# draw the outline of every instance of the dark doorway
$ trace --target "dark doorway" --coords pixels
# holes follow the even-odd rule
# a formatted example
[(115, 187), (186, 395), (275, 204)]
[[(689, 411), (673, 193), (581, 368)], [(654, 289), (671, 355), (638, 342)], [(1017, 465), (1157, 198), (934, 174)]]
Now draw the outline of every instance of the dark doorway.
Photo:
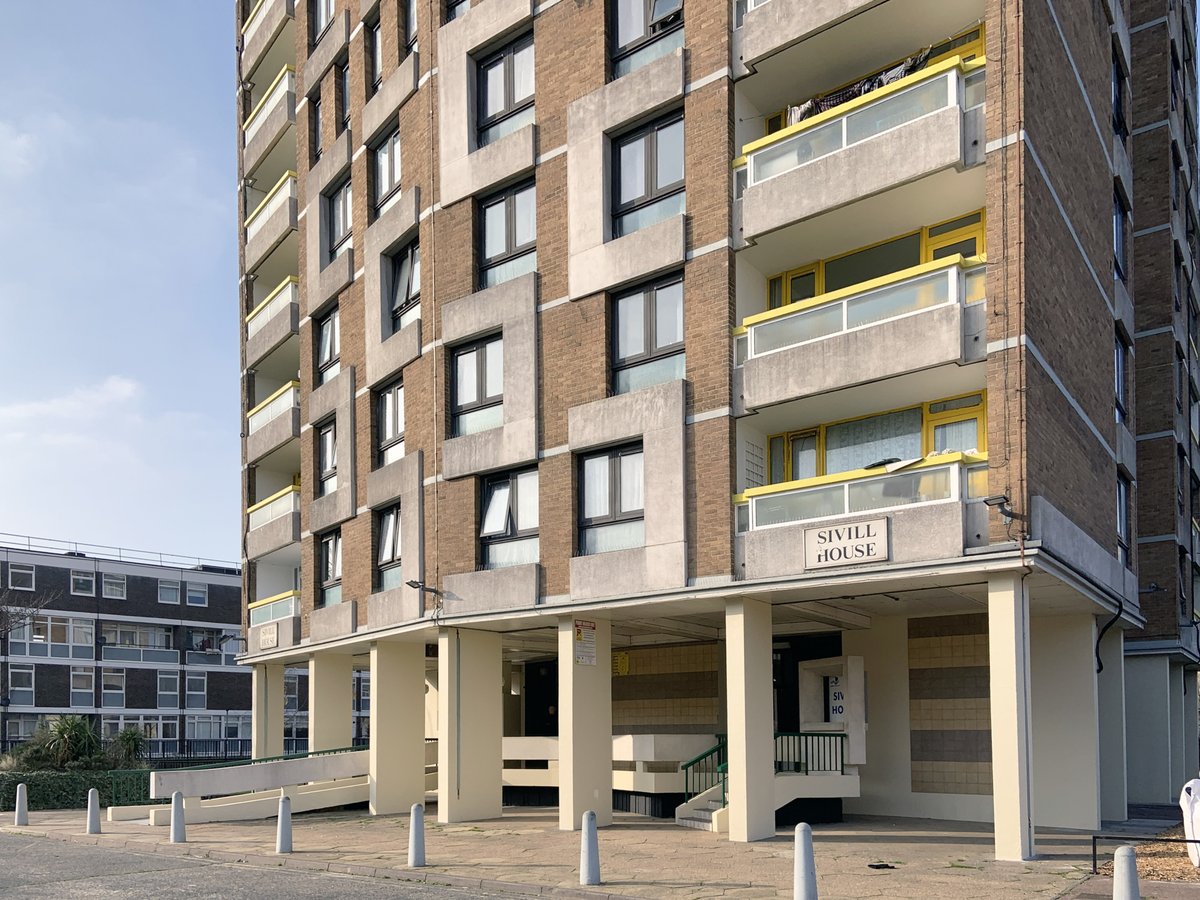
[(773, 672), (775, 703), (776, 732), (796, 732), (800, 730), (799, 711), (799, 680), (798, 664), (803, 661), (842, 656), (840, 631), (816, 634), (785, 637), (776, 636), (773, 641)]
[(558, 702), (558, 661), (555, 659), (539, 660), (525, 663), (525, 734), (531, 736), (557, 736), (559, 732), (557, 708)]

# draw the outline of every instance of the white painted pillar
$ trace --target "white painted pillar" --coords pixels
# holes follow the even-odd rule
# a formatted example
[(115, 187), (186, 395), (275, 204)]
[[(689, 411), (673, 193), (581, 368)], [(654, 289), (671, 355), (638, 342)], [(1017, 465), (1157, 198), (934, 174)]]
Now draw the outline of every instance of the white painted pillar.
[(1170, 791), (1177, 797), (1185, 783), (1196, 776), (1196, 772), (1188, 773), (1185, 769), (1185, 740), (1195, 741), (1194, 733), (1190, 738), (1185, 738), (1184, 729), (1185, 714), (1184, 709), (1184, 672), (1181, 664), (1171, 663), (1169, 671), (1170, 721), (1170, 748), (1171, 752), (1170, 773)]
[(595, 811), (597, 826), (606, 826), (612, 823), (612, 720), (611, 625), (609, 621), (592, 617), (563, 616), (558, 623), (559, 830), (574, 831), (581, 827), (583, 812)]
[(1030, 651), (1033, 760), (1033, 790), (1037, 800), (1036, 821), (1037, 825), (1096, 831), (1100, 828), (1100, 717), (1095, 657), (1096, 623), (1090, 612), (1072, 615), (1034, 617), (1031, 622)]
[(425, 643), (380, 642), (371, 646), (370, 657), (371, 685), (369, 763), (369, 808), (373, 815), (403, 813), (416, 804), (423, 804), (425, 792), (424, 703)]
[(320, 651), (309, 660), (309, 752), (350, 747), (353, 740), (353, 675), (352, 656)]
[(446, 823), (497, 818), (502, 814), (502, 720), (503, 698), (501, 638), (499, 634), (444, 627), (438, 637), (438, 727), (438, 822)]
[(989, 578), (988, 605), (994, 825), (995, 854), (998, 860), (1022, 860), (1032, 858), (1035, 852), (1032, 822), (1029, 641), (1030, 618), (1028, 593), (1019, 575), (1007, 574)]
[(282, 755), (284, 750), (284, 666), (257, 664), (252, 667), (252, 757), (257, 759)]
[(1197, 675), (1195, 671), (1183, 670), (1184, 697), (1183, 702), (1183, 741), (1185, 780), (1179, 786), (1182, 790), (1182, 784), (1200, 774), (1200, 711), (1197, 705)]
[(1170, 663), (1165, 655), (1129, 656), (1125, 661), (1127, 738), (1126, 742), (1128, 797), (1130, 804), (1158, 804), (1178, 802), (1178, 788), (1172, 798), (1169, 676)]
[(729, 836), (731, 841), (746, 842), (774, 837), (774, 753), (772, 647), (772, 611), (769, 604), (757, 600), (735, 599), (726, 602), (726, 640), (728, 720), (728, 774)]
[(1100, 652), (1104, 668), (1098, 677), (1100, 743), (1101, 819), (1109, 821), (1124, 821), (1127, 817), (1128, 796), (1127, 787), (1124, 651), (1124, 631), (1114, 625), (1101, 641)]

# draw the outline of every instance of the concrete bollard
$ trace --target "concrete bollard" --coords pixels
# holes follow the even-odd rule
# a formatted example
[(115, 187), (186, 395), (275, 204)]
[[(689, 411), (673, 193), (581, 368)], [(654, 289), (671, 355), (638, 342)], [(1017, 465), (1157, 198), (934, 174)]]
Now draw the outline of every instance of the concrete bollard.
[(601, 880), (596, 823), (596, 815), (594, 811), (586, 811), (583, 816), (582, 823), (580, 858), (580, 885), (601, 885)]
[(1140, 891), (1136, 865), (1136, 857), (1134, 847), (1126, 845), (1117, 849), (1114, 859), (1113, 882), (1113, 900), (1140, 900)]
[(28, 826), (27, 784), (21, 782), (17, 787), (16, 794), (14, 822), (15, 826)]
[(101, 833), (100, 819), (99, 798), (98, 790), (92, 787), (88, 793), (87, 819), (86, 832), (89, 835)]
[(291, 799), (286, 796), (281, 796), (279, 801), (276, 846), (276, 854), (291, 853), (293, 849), (291, 815)]
[(418, 803), (412, 805), (410, 813), (410, 827), (408, 851), (408, 867), (424, 867), (426, 863), (424, 824), (423, 817), (424, 809), (422, 804)]
[(186, 843), (186, 834), (185, 815), (183, 795), (179, 790), (172, 793), (171, 804), (170, 843)]
[(795, 826), (794, 853), (794, 885), (793, 892), (794, 900), (818, 900), (818, 896), (813, 847), (812, 829), (808, 823), (801, 823)]

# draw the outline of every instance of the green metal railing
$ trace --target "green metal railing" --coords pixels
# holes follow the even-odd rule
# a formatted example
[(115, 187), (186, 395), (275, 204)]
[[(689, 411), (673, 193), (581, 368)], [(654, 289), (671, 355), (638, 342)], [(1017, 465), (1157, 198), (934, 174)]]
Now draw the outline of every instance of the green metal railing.
[(685, 801), (714, 787), (720, 782), (723, 794), (726, 780), (727, 748), (727, 741), (722, 737), (715, 746), (680, 765), (685, 777)]
[(775, 732), (775, 769), (776, 773), (793, 772), (804, 774), (817, 773), (835, 773), (844, 774), (844, 751), (847, 738), (846, 733), (826, 732)]
[(110, 806), (128, 806), (170, 802), (162, 799), (156, 800), (150, 797), (150, 769), (134, 769), (132, 770), (112, 770), (108, 773), (110, 780)]

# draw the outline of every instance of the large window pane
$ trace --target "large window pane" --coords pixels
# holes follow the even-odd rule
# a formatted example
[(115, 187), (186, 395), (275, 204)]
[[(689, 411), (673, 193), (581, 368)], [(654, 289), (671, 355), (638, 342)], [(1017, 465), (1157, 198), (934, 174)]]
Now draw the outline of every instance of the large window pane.
[(622, 145), (619, 149), (620, 192), (618, 197), (621, 203), (629, 202), (644, 196), (646, 192), (644, 167), (645, 151), (645, 138), (639, 138)]
[(614, 387), (616, 394), (625, 393), (662, 383), (684, 378), (686, 373), (685, 353), (679, 352), (669, 356), (651, 360), (645, 363), (620, 369), (615, 374)]
[(476, 382), (477, 367), (476, 356), (478, 351), (474, 350), (459, 354), (456, 359), (456, 400), (459, 405), (473, 403), (478, 400), (478, 390)]
[(966, 451), (975, 450), (979, 448), (978, 420), (973, 418), (962, 421), (936, 425), (934, 429), (934, 452), (955, 451)]
[(492, 485), (490, 495), (487, 500), (481, 531), (481, 535), (491, 535), (504, 533), (508, 526), (510, 486), (506, 480)]
[(516, 511), (517, 522), (516, 526), (519, 531), (525, 531), (537, 528), (539, 524), (538, 485), (538, 475), (536, 471), (520, 473), (516, 478), (517, 486), (518, 507)]
[(620, 457), (620, 511), (624, 513), (642, 510), (644, 506), (643, 493), (643, 454), (639, 452), (635, 454), (625, 454)]
[(487, 206), (484, 211), (485, 226), (484, 237), (484, 256), (489, 259), (503, 254), (507, 249), (506, 232), (506, 205), (503, 201)]
[(617, 0), (617, 44), (621, 48), (644, 35), (646, 29), (644, 0)]
[(831, 426), (826, 430), (826, 473), (830, 474), (862, 468), (885, 459), (914, 459), (922, 456), (922, 412), (920, 407)]
[(582, 552), (587, 555), (642, 547), (645, 543), (644, 520), (637, 520), (587, 528), (584, 533)]
[(918, 233), (903, 237), (826, 262), (824, 291), (829, 292), (921, 264), (921, 237)]
[(503, 340), (499, 339), (488, 344), (485, 349), (485, 375), (486, 381), (485, 396), (490, 397), (497, 397), (503, 395)]
[(623, 359), (642, 354), (646, 350), (644, 330), (644, 294), (638, 293), (618, 299), (617, 309), (617, 357)]
[(792, 480), (799, 480), (813, 477), (817, 475), (817, 434), (797, 435), (791, 439), (791, 463), (792, 467), (791, 476)]
[(682, 181), (684, 173), (684, 130), (683, 121), (677, 121), (658, 130), (657, 137), (656, 185), (660, 188)]
[(584, 492), (583, 515), (586, 519), (609, 515), (609, 459), (605, 457), (595, 457), (584, 460)]
[(534, 46), (532, 42), (513, 53), (513, 93), (514, 103), (519, 103), (533, 96), (535, 79), (534, 58)]
[(658, 288), (656, 292), (656, 322), (655, 326), (657, 347), (661, 348), (683, 342), (683, 296), (681, 283), (675, 283)]
[(483, 81), (484, 87), (482, 100), (484, 105), (483, 113), (485, 118), (503, 111), (505, 104), (504, 75), (504, 60), (502, 57), (483, 70)]
[(515, 194), (515, 213), (514, 218), (515, 230), (513, 248), (522, 247), (536, 240), (536, 196), (534, 187), (530, 187)]

